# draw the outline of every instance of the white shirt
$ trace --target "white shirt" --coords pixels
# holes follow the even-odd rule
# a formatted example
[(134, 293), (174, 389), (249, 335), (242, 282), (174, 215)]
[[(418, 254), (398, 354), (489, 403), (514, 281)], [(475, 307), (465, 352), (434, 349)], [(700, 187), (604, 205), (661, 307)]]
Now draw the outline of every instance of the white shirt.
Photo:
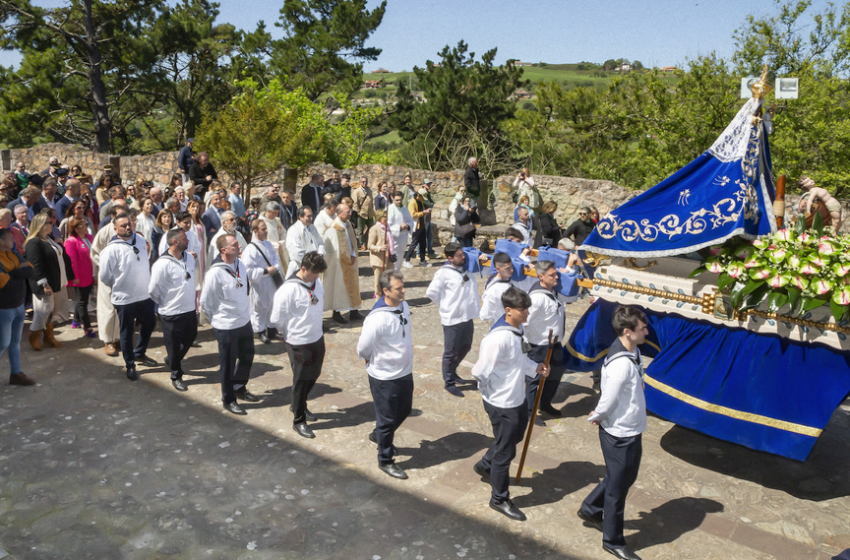
[(290, 260), (288, 276), (299, 269), (304, 256), (307, 252), (315, 251), (322, 255), (325, 255), (325, 248), (321, 237), (316, 229), (312, 224), (308, 228), (299, 220), (292, 225), (287, 232), (286, 241), (286, 246)]
[(533, 244), (532, 234), (530, 226), (520, 221), (515, 223), (512, 227), (518, 230), (524, 237), (522, 243), (529, 246)]
[(48, 199), (48, 198), (42, 195), (43, 200), (50, 208), (55, 210), (55, 203), (52, 199)]
[(284, 336), (287, 343), (296, 346), (310, 344), (322, 338), (323, 288), (321, 281), (317, 279), (313, 286), (308, 285), (296, 276), (291, 276), (285, 281), (283, 286), (275, 293), (271, 318), (271, 322)]
[(323, 237), (326, 231), (334, 221), (336, 218), (335, 212), (329, 215), (325, 209), (323, 209), (318, 212), (313, 224), (318, 233), (320, 237)]
[[(388, 218), (388, 225), (392, 234), (395, 238), (399, 237), (402, 233), (408, 233), (414, 229), (414, 223), (412, 217), (409, 211), (405, 206), (398, 207), (394, 204), (389, 205)], [(400, 227), (404, 224), (407, 224), (409, 229), (402, 231)]]
[(479, 319), (483, 321), (488, 321), (490, 328), (506, 313), (501, 301), (501, 296), (514, 284), (509, 280), (501, 280), (498, 276), (494, 276), (489, 279), (482, 296), (482, 303), (479, 315)]
[(213, 265), (205, 275), (204, 284), (200, 305), (203, 312), (208, 317), (213, 328), (217, 330), (233, 330), (244, 326), (250, 322), (249, 284), (245, 267), (238, 258), (233, 264), (219, 263)]
[(141, 213), (137, 215), (136, 233), (143, 236), (149, 243), (152, 243), (152, 235), (155, 225), (155, 221), (153, 217), (148, 217)]
[(532, 302), (527, 321), (524, 325), (526, 337), (529, 343), (535, 345), (548, 345), (548, 337), (549, 329), (553, 330), (553, 339), (559, 342), (563, 343), (565, 316), (565, 308), (564, 297), (557, 293), (543, 288), (538, 282), (528, 291)]
[[(264, 296), (261, 299), (268, 297), (270, 300), (275, 291), (275, 286), (273, 281), (267, 271), (268, 266), (278, 266), (278, 259), (277, 254), (272, 245), (268, 240), (260, 241), (255, 238), (246, 248), (242, 255), (242, 261), (246, 268), (248, 277), (255, 289)], [(265, 301), (261, 304), (268, 305), (270, 301)]]
[(514, 328), (504, 320), (500, 320), (482, 341), (479, 348), (478, 360), (472, 370), (472, 374), (477, 380), (483, 400), (498, 408), (513, 408), (525, 405), (526, 398), (525, 385), (525, 377), (533, 378), (536, 374), (537, 364), (523, 352), (523, 330)]
[(99, 265), (99, 281), (112, 289), (111, 301), (114, 306), (125, 305), (149, 299), (150, 268), (147, 248), (145, 239), (134, 232), (128, 243), (119, 238), (112, 239), (100, 254)]
[[(185, 232), (188, 242), (187, 252), (194, 253), (199, 255), (202, 248), (200, 240), (198, 238), (196, 228), (192, 227), (189, 231)], [(168, 251), (167, 240), (167, 232), (160, 237), (161, 238), (158, 249), (158, 254), (163, 255)]]
[(400, 378), (412, 373), (413, 363), (413, 350), (409, 306), (405, 301), (399, 307), (389, 307), (382, 296), (365, 319), (357, 347), (358, 356), (367, 362), (366, 370), (371, 377), (382, 380), (391, 380)]
[[(597, 421), (604, 430), (615, 437), (631, 437), (646, 431), (646, 405), (644, 392), (643, 375), (640, 350), (636, 349), (634, 353), (628, 352), (618, 340), (613, 345), (603, 365), (601, 376), (601, 397), (589, 420)], [(637, 360), (637, 364), (631, 360)]]
[(159, 315), (167, 317), (175, 316), (190, 312), (195, 312), (195, 300), (196, 296), (195, 281), (195, 259), (187, 250), (183, 255), (183, 260), (179, 261), (169, 253), (163, 253), (153, 265), (148, 289), (152, 300), (159, 306)]
[(210, 242), (207, 259), (207, 266), (211, 266), (216, 257), (220, 254), (220, 252), (216, 244), (216, 240), (223, 235), (232, 235), (236, 237), (240, 250), (240, 254), (247, 247), (247, 243), (241, 233), (235, 230), (232, 233), (228, 232), (222, 227), (215, 234)]
[(449, 326), (467, 322), (479, 316), (480, 307), (477, 283), (473, 276), (446, 263), (435, 274), (426, 291), (426, 296), (439, 306), (439, 311), (442, 325)]

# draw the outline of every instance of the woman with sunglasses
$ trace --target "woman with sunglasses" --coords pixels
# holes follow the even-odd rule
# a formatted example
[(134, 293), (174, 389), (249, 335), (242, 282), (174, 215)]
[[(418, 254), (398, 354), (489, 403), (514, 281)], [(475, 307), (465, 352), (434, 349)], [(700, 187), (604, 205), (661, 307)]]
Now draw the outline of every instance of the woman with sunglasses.
[(59, 225), (60, 234), (63, 241), (66, 240), (75, 233), (70, 226), (70, 221), (75, 218), (82, 221), (86, 228), (86, 233), (93, 236), (94, 232), (94, 225), (90, 219), (86, 214), (87, 202), (81, 199), (71, 204), (68, 209), (64, 218)]
[(87, 230), (87, 225), (83, 218), (73, 216), (68, 219), (68, 228), (70, 232), (65, 242), (65, 249), (70, 259), (74, 277), (67, 285), (74, 287), (76, 292), (75, 305), (75, 313), (71, 328), (84, 328), (87, 338), (93, 338), (97, 336), (91, 325), (91, 321), (88, 309), (89, 301), (93, 287), (93, 263), (91, 257), (91, 249), (93, 237)]
[(112, 175), (110, 172), (104, 172), (96, 184), (95, 195), (98, 205), (101, 205), (110, 200), (108, 190), (116, 184)]
[(168, 209), (163, 209), (158, 214), (155, 222), (155, 226), (151, 234), (150, 249), (150, 261), (152, 265), (158, 258), (159, 254), (158, 248), (162, 238), (173, 225), (173, 217), (171, 213)]

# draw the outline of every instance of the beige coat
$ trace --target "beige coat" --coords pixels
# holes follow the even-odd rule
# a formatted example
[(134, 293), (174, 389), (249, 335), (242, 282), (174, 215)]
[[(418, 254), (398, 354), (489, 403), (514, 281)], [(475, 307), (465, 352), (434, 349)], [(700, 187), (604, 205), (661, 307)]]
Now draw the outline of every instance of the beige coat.
[[(384, 232), (379, 222), (374, 225), (370, 228), (368, 238), (368, 243), (367, 247), (370, 253), (370, 266), (377, 267), (384, 267), (385, 252), (384, 248), (385, 246)], [(387, 259), (386, 269), (391, 269), (394, 265)], [(388, 232), (389, 236), (392, 234)]]
[(351, 197), (353, 202), (353, 206), (352, 210), (357, 213), (358, 217), (368, 220), (374, 219), (374, 200), (371, 190), (367, 187), (364, 194), (363, 188), (358, 187), (352, 189)]

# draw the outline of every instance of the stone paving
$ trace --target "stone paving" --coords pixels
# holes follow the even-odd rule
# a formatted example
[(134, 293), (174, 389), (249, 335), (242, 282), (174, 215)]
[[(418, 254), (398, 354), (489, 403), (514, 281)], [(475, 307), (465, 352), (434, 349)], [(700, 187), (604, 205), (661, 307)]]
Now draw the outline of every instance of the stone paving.
[[(186, 362), (188, 393), (174, 392), (165, 367), (144, 369), (138, 383), (126, 380), (120, 359), (104, 356), (101, 346), (66, 327), (60, 328), (64, 349), (23, 350), (24, 370), (40, 383), (34, 388), (0, 388), (0, 559), (8, 553), (19, 559), (398, 559), (605, 559), (599, 532), (584, 526), (575, 514), (582, 499), (605, 472), (596, 431), (585, 419), (597, 400), (587, 375), (567, 374), (555, 401), (565, 416), (535, 428), (521, 483), (511, 489), (515, 502), (530, 517), (525, 524), (510, 521), (488, 508), (489, 488), (471, 469), (490, 442), (490, 428), (477, 391), (458, 399), (443, 392), (440, 371), (442, 334), (436, 309), (423, 296), (434, 269), (405, 270), (415, 343), (415, 412), (397, 433), (398, 462), (411, 479), (397, 482), (377, 469), (376, 448), (367, 439), (374, 417), (365, 369), (354, 353), (360, 324), (339, 327), (327, 320), (327, 363), (309, 406), (318, 417), (315, 440), (302, 439), (291, 430), (289, 366), (281, 344), (258, 345), (250, 389), (266, 397), (262, 403), (245, 405), (249, 415), (239, 418), (221, 410), (215, 342), (208, 326), (199, 333), (201, 348), (191, 349)], [(850, 546), (850, 406), (837, 411), (807, 462), (795, 462), (722, 442), (650, 416), (641, 471), (626, 506), (627, 541), (645, 559), (828, 559)], [(485, 328), (478, 324), (474, 348), (459, 373), (467, 379)], [(568, 305), (568, 323), (573, 326), (587, 305)], [(155, 331), (150, 356), (162, 360), (161, 333)], [(360, 282), (366, 296), (373, 280), (365, 275)], [(0, 373), (6, 380), (8, 364), (4, 355)]]

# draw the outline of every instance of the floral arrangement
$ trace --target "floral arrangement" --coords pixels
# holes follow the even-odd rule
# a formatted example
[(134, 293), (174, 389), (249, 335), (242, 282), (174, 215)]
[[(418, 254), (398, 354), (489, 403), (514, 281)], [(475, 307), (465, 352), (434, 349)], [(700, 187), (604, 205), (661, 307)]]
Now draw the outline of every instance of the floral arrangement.
[(802, 315), (823, 305), (829, 305), (833, 317), (838, 323), (850, 319), (850, 236), (836, 234), (830, 226), (824, 227), (817, 217), (811, 229), (807, 229), (802, 217), (794, 229), (783, 229), (752, 241), (734, 238), (719, 246), (710, 247), (710, 254), (691, 276), (708, 271), (719, 275), (717, 285), (720, 290), (731, 295), (731, 305), (741, 311), (757, 307), (767, 300), (769, 312), (790, 315)]

